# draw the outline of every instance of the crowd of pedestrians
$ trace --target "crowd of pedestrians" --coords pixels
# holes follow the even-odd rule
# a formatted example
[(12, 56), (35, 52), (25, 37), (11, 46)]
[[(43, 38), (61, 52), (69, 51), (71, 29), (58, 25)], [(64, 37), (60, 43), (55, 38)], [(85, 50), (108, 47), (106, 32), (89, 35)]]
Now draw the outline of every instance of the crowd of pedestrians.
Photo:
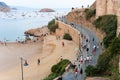
[[(81, 48), (79, 50), (78, 56), (75, 62), (73, 62), (71, 66), (73, 67), (73, 70), (75, 77), (74, 79), (77, 80), (84, 80), (85, 76), (85, 67), (89, 65), (94, 65), (97, 57), (95, 56), (98, 56), (98, 50), (100, 46), (98, 42), (95, 42), (99, 40), (96, 40), (95, 36), (90, 32), (91, 33), (87, 32), (87, 29), (86, 32), (84, 28), (82, 31), (82, 27), (80, 28), (79, 29), (79, 25), (68, 22), (65, 18), (66, 17), (62, 17), (57, 20), (60, 20), (69, 25), (72, 25), (70, 26), (80, 31), (82, 40), (81, 46), (80, 44)], [(65, 80), (69, 80), (69, 78), (66, 78)], [(63, 77), (63, 80), (65, 79)]]

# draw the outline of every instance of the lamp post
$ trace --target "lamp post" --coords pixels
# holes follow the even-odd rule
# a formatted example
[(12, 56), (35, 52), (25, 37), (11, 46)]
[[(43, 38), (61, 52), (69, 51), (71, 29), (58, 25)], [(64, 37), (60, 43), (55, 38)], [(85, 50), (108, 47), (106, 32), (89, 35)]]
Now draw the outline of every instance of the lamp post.
[[(22, 80), (24, 80), (23, 73), (23, 65), (24, 66), (28, 66), (27, 60), (24, 60), (21, 56), (20, 61), (21, 59), (21, 68)], [(23, 64), (23, 60), (25, 62), (24, 65)]]

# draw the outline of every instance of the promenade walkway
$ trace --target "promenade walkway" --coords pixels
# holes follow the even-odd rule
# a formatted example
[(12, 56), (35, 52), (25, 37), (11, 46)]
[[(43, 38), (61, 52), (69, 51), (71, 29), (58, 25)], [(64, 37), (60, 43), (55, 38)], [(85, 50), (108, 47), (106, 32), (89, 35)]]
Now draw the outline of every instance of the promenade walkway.
[[(76, 75), (74, 71), (75, 70), (70, 69), (67, 73), (66, 71), (62, 76), (62, 79), (65, 80), (84, 80), (86, 76), (85, 70), (86, 66), (91, 65), (95, 65), (97, 64), (97, 60), (100, 53), (101, 53), (101, 49), (100, 42), (96, 35), (91, 31), (80, 25), (72, 23), (68, 21), (67, 21), (65, 17), (61, 17), (63, 18), (60, 18), (60, 20), (69, 25), (71, 25), (71, 27), (73, 27), (77, 29), (81, 34), (82, 40), (82, 44), (80, 50), (80, 54), (78, 54), (78, 59), (77, 57), (76, 62), (79, 64), (76, 64), (76, 68), (78, 69), (78, 73)], [(82, 75), (81, 72), (81, 68), (82, 70)]]

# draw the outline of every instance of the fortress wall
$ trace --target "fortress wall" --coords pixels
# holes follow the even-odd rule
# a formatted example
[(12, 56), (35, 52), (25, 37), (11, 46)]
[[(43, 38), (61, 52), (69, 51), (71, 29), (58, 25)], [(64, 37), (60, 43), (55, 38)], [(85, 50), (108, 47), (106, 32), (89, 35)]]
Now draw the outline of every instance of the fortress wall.
[(117, 37), (120, 33), (120, 9), (118, 9), (117, 16), (118, 20), (117, 31)]
[(115, 14), (114, 9), (114, 5), (112, 1), (110, 0), (109, 1), (107, 0), (107, 6), (106, 4), (107, 9), (107, 13), (105, 14)]
[(100, 17), (98, 16), (106, 15), (110, 14), (117, 15), (118, 20), (117, 33), (117, 37), (120, 32), (120, 0), (96, 0), (96, 18)]
[(96, 18), (98, 18), (98, 17), (103, 15), (106, 14), (106, 0), (96, 0)]
[(105, 14), (113, 14), (113, 15), (117, 14), (118, 6), (118, 0), (107, 0), (107, 13)]
[(117, 31), (117, 36), (120, 35), (120, 15), (118, 18), (118, 22)]
[(59, 27), (60, 28), (56, 30), (56, 34), (57, 36), (61, 36), (63, 39), (63, 37), (65, 33), (69, 33), (72, 37), (73, 41), (77, 44), (80, 44), (81, 46), (81, 39), (82, 41), (81, 37), (80, 32), (73, 28), (71, 26), (64, 23), (60, 21), (57, 21)]
[(117, 36), (120, 35), (120, 0), (118, 2), (118, 6), (117, 4), (118, 8), (117, 15), (118, 16), (118, 20), (117, 31)]

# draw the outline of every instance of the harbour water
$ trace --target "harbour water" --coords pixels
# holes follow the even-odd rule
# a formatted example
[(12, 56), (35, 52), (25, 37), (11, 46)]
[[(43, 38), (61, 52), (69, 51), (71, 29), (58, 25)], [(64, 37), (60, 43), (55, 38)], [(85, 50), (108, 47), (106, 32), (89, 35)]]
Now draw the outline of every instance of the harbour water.
[(55, 9), (55, 12), (39, 12), (39, 10), (37, 9), (31, 10), (33, 9), (27, 9), (29, 10), (25, 9), (21, 9), (19, 10), (13, 10), (10, 12), (5, 13), (1, 12), (0, 13), (0, 41), (4, 41), (5, 40), (9, 42), (13, 42), (14, 41), (19, 37), (20, 39), (24, 39), (25, 35), (24, 37), (24, 32), (29, 29), (34, 28), (41, 27), (48, 24), (49, 21), (55, 18), (55, 16), (59, 16), (57, 17), (65, 15), (71, 10), (69, 9)]

